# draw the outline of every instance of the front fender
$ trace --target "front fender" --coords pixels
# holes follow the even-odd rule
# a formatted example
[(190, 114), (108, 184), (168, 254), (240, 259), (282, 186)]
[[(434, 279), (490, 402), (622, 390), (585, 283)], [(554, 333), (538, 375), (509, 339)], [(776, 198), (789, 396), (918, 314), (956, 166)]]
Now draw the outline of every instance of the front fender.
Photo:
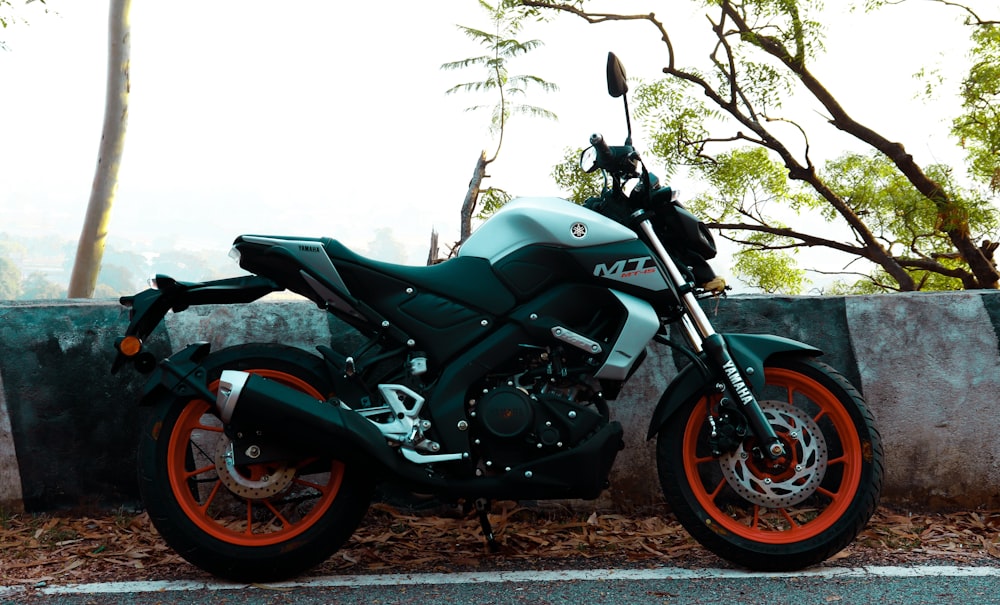
[[(730, 354), (741, 372), (744, 379), (757, 394), (762, 391), (764, 384), (764, 365), (767, 359), (775, 355), (787, 353), (801, 353), (812, 356), (822, 355), (822, 351), (808, 344), (774, 335), (736, 334), (722, 334)], [(661, 397), (652, 415), (646, 439), (653, 438), (682, 404), (696, 397), (714, 390), (719, 378), (704, 376), (695, 364), (689, 364), (673, 379)]]

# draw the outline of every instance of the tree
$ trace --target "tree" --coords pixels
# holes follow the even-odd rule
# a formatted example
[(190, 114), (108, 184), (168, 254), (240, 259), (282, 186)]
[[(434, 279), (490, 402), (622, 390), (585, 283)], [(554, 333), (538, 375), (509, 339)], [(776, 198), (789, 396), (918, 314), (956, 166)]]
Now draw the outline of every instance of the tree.
[(93, 296), (103, 256), (111, 210), (117, 189), (119, 167), (123, 154), (128, 115), (128, 107), (130, 59), (130, 12), (131, 0), (109, 0), (108, 65), (105, 110), (96, 171), (84, 223), (79, 241), (68, 291), (69, 298), (89, 298)]
[[(982, 191), (962, 191), (944, 167), (918, 165), (903, 145), (855, 119), (809, 68), (822, 46), (819, 2), (812, 0), (714, 0), (706, 2), (710, 42), (705, 51), (707, 62), (700, 67), (681, 67), (669, 27), (652, 13), (630, 15), (586, 11), (586, 0), (568, 3), (525, 0), (521, 3), (537, 15), (539, 9), (571, 13), (591, 23), (630, 21), (652, 25), (666, 49), (665, 79), (640, 87), (637, 114), (651, 129), (652, 150), (671, 170), (689, 168), (712, 185), (712, 192), (697, 201), (723, 235), (744, 245), (743, 272), (778, 275), (793, 262), (788, 252), (810, 247), (827, 247), (870, 262), (875, 270), (856, 273), (875, 290), (915, 290), (928, 287), (996, 288), (1000, 277), (993, 261), (994, 243), (976, 243), (997, 226), (992, 208)], [(805, 96), (824, 113), (829, 126), (848, 134), (870, 149), (871, 153), (846, 156), (819, 167), (813, 160), (807, 130), (787, 113), (785, 100), (792, 95)], [(848, 234), (840, 239), (831, 235), (827, 224), (817, 233), (791, 227), (780, 219), (801, 211), (815, 211)], [(984, 58), (979, 74), (969, 79), (979, 83), (998, 83), (1000, 78), (986, 66), (997, 66)], [(973, 127), (966, 141), (996, 152), (991, 140)], [(763, 264), (761, 252), (783, 251), (783, 255)], [(771, 283), (772, 288), (795, 290), (795, 283)], [(898, 213), (913, 219), (913, 223), (892, 218)], [(979, 31), (985, 31), (987, 22), (976, 20)]]
[(47, 279), (44, 273), (38, 272), (33, 272), (24, 279), (21, 292), (19, 298), (26, 300), (58, 299), (66, 297), (66, 291), (57, 284), (52, 282)]
[(568, 192), (567, 199), (581, 205), (589, 198), (599, 196), (603, 186), (603, 175), (598, 171), (586, 173), (580, 169), (580, 157), (583, 150), (579, 148), (567, 148), (564, 152), (564, 159), (552, 169), (551, 175), (554, 180), (564, 191)]
[(557, 86), (537, 76), (529, 75), (511, 75), (508, 70), (510, 61), (541, 46), (540, 40), (519, 41), (513, 37), (522, 29), (521, 15), (500, 3), (495, 7), (483, 0), (479, 0), (480, 6), (489, 13), (493, 30), (489, 32), (465, 26), (458, 26), (463, 33), (486, 49), (488, 53), (441, 65), (443, 70), (457, 70), (477, 67), (485, 70), (485, 79), (459, 84), (449, 89), (447, 95), (459, 92), (496, 94), (496, 103), (468, 107), (466, 111), (486, 109), (491, 111), (490, 131), (496, 136), (496, 146), (490, 159), (484, 149), (479, 155), (461, 211), (460, 239), (454, 250), (471, 235), (473, 218), (480, 197), (484, 203), (480, 216), (490, 214), (509, 200), (511, 196), (504, 191), (496, 188), (481, 189), (488, 165), (496, 161), (502, 145), (508, 119), (517, 114), (555, 119), (555, 114), (538, 106), (514, 102), (515, 98), (525, 96), (529, 87), (538, 87), (545, 91), (557, 90)]
[(976, 177), (987, 182), (994, 193), (1000, 192), (1000, 22), (983, 20), (966, 7), (969, 17), (966, 22), (974, 28), (972, 39), (974, 44), (971, 54), (973, 62), (962, 86), (963, 113), (953, 121), (952, 131), (960, 140), (967, 153), (971, 173)]
[(14, 262), (4, 257), (0, 257), (0, 300), (5, 300), (16, 299), (19, 295), (21, 291), (21, 272)]

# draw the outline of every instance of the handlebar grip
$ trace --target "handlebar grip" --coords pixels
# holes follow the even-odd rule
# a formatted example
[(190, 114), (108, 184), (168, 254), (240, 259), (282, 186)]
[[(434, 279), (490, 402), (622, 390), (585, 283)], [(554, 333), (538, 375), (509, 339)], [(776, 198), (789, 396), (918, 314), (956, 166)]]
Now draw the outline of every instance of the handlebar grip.
[(599, 165), (608, 166), (612, 160), (613, 156), (609, 147), (603, 137), (600, 133), (595, 133), (591, 135), (589, 140), (591, 144), (595, 149), (598, 155)]

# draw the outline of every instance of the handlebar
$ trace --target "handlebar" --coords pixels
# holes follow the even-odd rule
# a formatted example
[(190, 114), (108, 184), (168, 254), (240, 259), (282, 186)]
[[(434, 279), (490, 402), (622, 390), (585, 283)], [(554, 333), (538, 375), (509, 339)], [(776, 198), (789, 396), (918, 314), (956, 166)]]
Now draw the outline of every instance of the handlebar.
[(595, 167), (602, 169), (617, 177), (627, 178), (636, 174), (640, 160), (634, 148), (629, 144), (622, 146), (609, 146), (601, 134), (595, 133), (590, 136), (589, 141), (594, 151)]
[(603, 137), (600, 133), (595, 133), (590, 136), (589, 141), (597, 153), (598, 162), (598, 166), (610, 166), (613, 160), (612, 152)]

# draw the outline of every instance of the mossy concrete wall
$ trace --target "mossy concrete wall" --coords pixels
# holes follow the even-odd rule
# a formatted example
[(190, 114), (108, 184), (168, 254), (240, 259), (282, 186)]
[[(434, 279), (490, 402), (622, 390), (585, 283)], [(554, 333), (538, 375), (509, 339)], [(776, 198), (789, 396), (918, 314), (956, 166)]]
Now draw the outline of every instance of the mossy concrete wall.
[[(1000, 351), (997, 327), (1000, 323), (1000, 292), (961, 292), (852, 297), (777, 297), (735, 296), (704, 305), (719, 332), (772, 333), (809, 343), (825, 351), (822, 360), (838, 369), (861, 389), (881, 429), (886, 452), (885, 500), (922, 509), (1000, 506)], [(112, 343), (128, 323), (123, 309), (115, 301), (0, 303), (0, 506), (35, 511), (88, 507), (106, 508), (137, 503), (134, 456), (137, 426), (143, 411), (134, 404), (144, 378), (127, 368), (111, 376)], [(210, 341), (214, 348), (254, 341), (287, 343), (312, 351), (317, 344), (337, 343), (350, 336), (340, 324), (308, 302), (273, 301), (233, 307), (200, 306), (168, 317), (149, 342), (160, 355), (198, 340)], [(669, 348), (654, 344), (646, 361), (612, 406), (613, 415), (626, 426), (626, 449), (619, 455), (610, 489), (599, 505), (625, 510), (659, 501), (652, 442), (645, 441), (650, 413), (678, 367)]]

